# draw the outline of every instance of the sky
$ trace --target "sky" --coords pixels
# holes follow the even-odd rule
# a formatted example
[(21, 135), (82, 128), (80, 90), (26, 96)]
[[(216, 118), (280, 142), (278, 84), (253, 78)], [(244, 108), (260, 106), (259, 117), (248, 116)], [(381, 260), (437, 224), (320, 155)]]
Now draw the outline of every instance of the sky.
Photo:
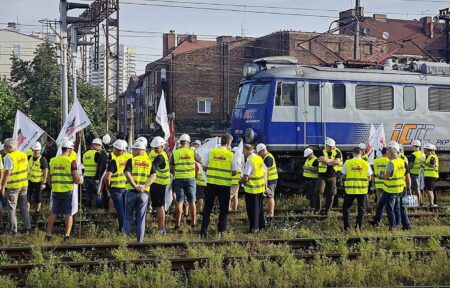
[[(338, 11), (349, 9), (355, 5), (355, 0), (216, 0), (121, 0), (120, 15), (121, 44), (136, 47), (137, 51), (137, 74), (143, 74), (146, 64), (161, 57), (162, 51), (162, 33), (173, 29), (177, 33), (193, 33), (199, 35), (198, 39), (211, 39), (221, 35), (257, 37), (281, 30), (296, 30), (314, 32), (322, 32), (328, 30), (330, 23), (338, 17)], [(39, 19), (59, 19), (59, 0), (0, 0), (0, 28), (6, 28), (6, 22), (17, 22), (25, 25), (20, 27), (22, 32), (27, 33), (42, 30), (37, 26), (25, 26), (29, 25), (39, 25)], [(436, 16), (439, 9), (450, 7), (450, 0), (361, 0), (361, 4), (364, 8), (366, 16), (376, 13), (386, 13), (389, 18), (412, 19), (418, 19), (424, 16)], [(235, 11), (187, 9), (179, 7), (165, 7), (156, 5), (198, 7), (220, 9), (231, 9)], [(77, 17), (83, 10), (73, 10), (68, 15)], [(89, 3), (93, 0), (68, 0), (72, 2)], [(273, 14), (255, 13), (249, 11), (265, 11)], [(232, 4), (238, 6), (224, 6), (219, 4)], [(270, 6), (271, 8), (253, 6)]]

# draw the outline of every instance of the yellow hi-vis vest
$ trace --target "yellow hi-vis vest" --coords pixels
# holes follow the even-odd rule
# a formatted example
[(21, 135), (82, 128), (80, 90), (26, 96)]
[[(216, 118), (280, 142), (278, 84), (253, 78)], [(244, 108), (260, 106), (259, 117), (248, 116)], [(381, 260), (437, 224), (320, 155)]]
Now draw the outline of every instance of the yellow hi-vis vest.
[(410, 173), (414, 175), (418, 175), (420, 174), (421, 166), (421, 162), (425, 160), (424, 154), (419, 150), (412, 153), (412, 154), (414, 157), (414, 161), (410, 170)]
[(338, 165), (336, 166), (334, 166), (334, 170), (337, 172), (338, 172), (342, 171), (343, 165), (343, 155), (339, 148), (336, 147), (335, 150), (339, 152), (341, 155), (341, 157)]
[(236, 175), (234, 176), (232, 176), (231, 186), (232, 185), (238, 185), (242, 175), (240, 171), (236, 171)]
[[(314, 179), (318, 178), (318, 172), (312, 172), (308, 170), (304, 170), (303, 175), (306, 178)], [(316, 159), (317, 161), (317, 158), (318, 157), (314, 156), (310, 159), (306, 159), (304, 167), (313, 167), (313, 164)]]
[[(326, 173), (327, 169), (327, 165), (320, 162), (319, 163), (319, 168), (318, 173)], [(338, 165), (333, 167), (333, 169), (337, 172), (342, 171), (342, 159), (340, 159), (340, 161)], [(338, 151), (340, 152), (341, 151), (337, 148), (331, 152), (330, 160), (334, 160), (336, 156)], [(329, 155), (326, 149), (325, 150), (324, 148), (323, 153), (324, 158), (329, 158)], [(341, 152), (341, 156), (342, 158), (342, 154)]]
[(249, 180), (248, 182), (244, 184), (244, 190), (246, 193), (253, 194), (260, 194), (265, 192), (266, 188), (265, 174), (264, 167), (264, 163), (263, 159), (259, 156), (255, 155), (251, 157), (246, 160), (249, 161), (253, 164), (253, 171), (251, 175), (247, 175), (249, 176)]
[(270, 153), (268, 153), (264, 158), (264, 160), (268, 157), (272, 158), (273, 162), (273, 164), (271, 167), (267, 167), (267, 180), (277, 180), (278, 178), (277, 167), (274, 156)]
[(152, 149), (148, 154), (149, 159), (152, 161), (158, 156), (158, 153), (157, 153)]
[(390, 162), (389, 158), (385, 157), (378, 157), (380, 158), (376, 158), (373, 162), (374, 172), (375, 176), (374, 180), (375, 184), (375, 188), (382, 189), (384, 188), (384, 180), (382, 179), (380, 179), (380, 174), (386, 172), (386, 168), (389, 162)]
[(362, 159), (350, 159), (346, 161), (346, 171), (345, 188), (346, 194), (368, 194), (368, 176), (369, 166), (368, 162)]
[[(144, 154), (145, 155), (141, 155), (133, 157), (131, 161), (132, 161), (132, 168), (131, 175), (137, 185), (143, 185), (147, 182), (150, 177), (151, 167), (151, 162), (148, 157), (148, 155)], [(126, 188), (128, 190), (135, 190), (132, 185), (128, 182), (127, 181)], [(145, 187), (145, 191), (149, 192), (150, 191), (150, 187)]]
[(77, 159), (77, 154), (73, 149), (71, 153), (69, 156), (68, 155), (70, 161), (73, 162), (71, 161), (76, 161)]
[(205, 177), (203, 175), (202, 171), (198, 170), (196, 176), (196, 185), (204, 187), (208, 186), (207, 185)]
[(95, 155), (97, 152), (97, 150), (93, 149), (91, 149), (84, 153), (83, 158), (83, 164), (85, 168), (85, 170), (84, 175), (87, 177), (93, 177), (96, 175), (97, 165), (95, 161)]
[[(156, 168), (156, 173), (157, 177), (154, 183), (156, 183), (162, 185), (166, 185), (170, 184), (170, 175), (169, 162), (168, 157), (165, 151), (162, 151), (160, 155), (162, 155), (164, 159), (165, 163), (165, 168), (163, 169), (162, 170), (157, 167)], [(155, 159), (158, 154), (155, 152), (156, 157), (155, 155), (152, 159), (152, 161)], [(151, 152), (150, 155), (152, 155)]]
[(184, 179), (195, 178), (195, 156), (194, 151), (188, 148), (181, 148), (174, 151), (173, 155), (174, 169), (174, 179)]
[(435, 165), (434, 163), (435, 168), (425, 166), (424, 171), (424, 177), (437, 178), (439, 178), (439, 159), (437, 155), (435, 154), (431, 154), (426, 158), (426, 162), (428, 165), (433, 157), (435, 160)]
[(208, 162), (206, 177), (207, 175), (207, 183), (212, 184), (224, 186), (231, 186), (232, 178), (232, 166), (233, 152), (223, 148), (215, 148), (210, 150), (209, 155), (209, 164)]
[(5, 186), (6, 188), (11, 189), (16, 189), (26, 187), (28, 186), (28, 162), (27, 155), (21, 151), (17, 150), (10, 153), (4, 158), (8, 157), (12, 160), (13, 166), (12, 173), (8, 181)]
[(393, 164), (394, 168), (392, 176), (388, 180), (384, 180), (385, 184), (384, 191), (388, 193), (397, 194), (402, 193), (404, 189), (405, 185), (405, 173), (406, 175), (405, 161), (401, 158), (400, 157), (389, 161)]
[(72, 192), (74, 188), (74, 183), (71, 168), (71, 163), (74, 161), (68, 156), (61, 155), (56, 157), (52, 158), (49, 165), (50, 166), (51, 186), (52, 192), (57, 193)]
[(29, 160), (28, 167), (29, 167), (28, 178), (29, 181), (35, 183), (39, 183), (43, 181), (44, 175), (43, 171), (41, 168), (41, 160), (42, 156), (39, 156), (34, 162), (33, 160), (33, 156), (31, 156)]
[(111, 177), (111, 188), (122, 189), (126, 188), (127, 179), (124, 173), (124, 171), (127, 161), (128, 160), (124, 154), (120, 155), (121, 156), (116, 156), (113, 154), (115, 156), (113, 160), (111, 161), (115, 161), (117, 170)]
[(369, 162), (369, 156), (367, 154), (363, 154), (365, 155), (362, 155), (361, 159), (367, 162)]

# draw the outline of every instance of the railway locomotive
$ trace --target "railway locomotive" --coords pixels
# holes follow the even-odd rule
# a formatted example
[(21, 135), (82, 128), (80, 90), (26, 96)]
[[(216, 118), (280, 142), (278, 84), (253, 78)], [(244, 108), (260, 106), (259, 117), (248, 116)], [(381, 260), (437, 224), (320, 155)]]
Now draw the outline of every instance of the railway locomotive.
[(406, 151), (411, 150), (412, 140), (419, 140), (423, 143), (429, 142), (436, 145), (441, 159), (440, 164), (441, 180), (448, 180), (450, 169), (450, 85), (450, 65), (445, 63), (415, 62), (404, 67), (400, 67), (390, 61), (380, 67), (360, 69), (354, 68), (345, 68), (341, 63), (331, 67), (298, 65), (296, 59), (291, 57), (267, 57), (245, 65), (244, 70), (244, 78), (240, 84), (240, 90), (233, 113), (231, 131), (236, 142), (242, 139), (248, 144), (265, 143), (270, 151), (276, 155), (284, 181), (298, 179), (303, 161), (301, 152), (308, 147), (318, 150), (324, 146), (326, 137), (332, 137), (344, 154), (362, 142), (367, 144), (371, 125), (384, 124), (387, 141), (394, 140), (403, 145)]

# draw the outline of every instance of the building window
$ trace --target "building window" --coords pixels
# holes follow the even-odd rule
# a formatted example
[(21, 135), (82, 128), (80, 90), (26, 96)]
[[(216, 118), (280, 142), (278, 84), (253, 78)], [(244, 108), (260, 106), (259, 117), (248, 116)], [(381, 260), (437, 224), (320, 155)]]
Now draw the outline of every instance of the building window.
[(309, 84), (309, 106), (320, 106), (320, 90), (319, 84)]
[(327, 43), (326, 46), (332, 51), (336, 53), (340, 53), (340, 43), (338, 42), (329, 42), (331, 43)]
[(428, 95), (428, 106), (430, 111), (450, 112), (450, 88), (429, 88)]
[(372, 55), (372, 45), (368, 44), (364, 44), (366, 45), (363, 45), (363, 50), (364, 54), (368, 55)]
[(211, 113), (211, 100), (198, 100), (198, 113), (203, 114)]
[(252, 47), (245, 47), (244, 56), (247, 58), (252, 58), (254, 53), (254, 48)]
[(296, 95), (297, 95), (296, 91), (297, 91), (296, 87), (297, 87), (295, 83), (285, 83), (279, 82), (277, 85), (277, 91), (275, 101), (275, 105), (278, 106), (296, 106)]
[(21, 49), (20, 45), (13, 45), (13, 51), (12, 51), (14, 56), (19, 58), (20, 56)]
[(403, 106), (405, 111), (414, 111), (416, 108), (416, 91), (415, 87), (411, 86), (405, 86), (403, 90)]
[(393, 100), (394, 98), (394, 90), (392, 86), (365, 85), (356, 85), (356, 92), (355, 96), (356, 100), (356, 108), (360, 110), (393, 110), (394, 104)]
[(333, 108), (338, 109), (345, 109), (346, 107), (346, 88), (344, 84), (334, 84), (333, 87)]

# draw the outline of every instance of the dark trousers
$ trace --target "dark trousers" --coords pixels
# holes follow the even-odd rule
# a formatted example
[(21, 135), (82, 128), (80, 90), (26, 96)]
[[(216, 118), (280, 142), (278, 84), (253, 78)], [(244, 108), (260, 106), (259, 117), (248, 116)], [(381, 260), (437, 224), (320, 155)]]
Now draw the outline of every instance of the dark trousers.
[(381, 221), (383, 213), (384, 208), (386, 208), (387, 218), (388, 216), (389, 228), (392, 229), (395, 225), (395, 216), (394, 211), (396, 199), (399, 198), (399, 194), (395, 194), (391, 193), (383, 192), (377, 204), (376, 213), (374, 220), (374, 222), (378, 225)]
[(403, 229), (410, 229), (410, 223), (406, 208), (403, 205), (402, 198), (407, 195), (407, 193), (406, 188), (401, 195), (398, 198), (397, 196), (394, 206), (395, 224), (398, 228), (399, 227), (401, 223)]
[(265, 229), (265, 223), (263, 205), (263, 200), (264, 198), (263, 193), (259, 194), (255, 194), (245, 193), (246, 208), (249, 221), (249, 232), (254, 232), (252, 231), (258, 230)]
[(344, 194), (343, 210), (343, 216), (344, 230), (346, 230), (350, 229), (350, 222), (349, 211), (355, 199), (357, 200), (357, 228), (361, 229), (363, 224), (364, 217), (366, 212), (366, 199), (367, 194)]
[[(333, 203), (333, 199), (337, 192), (336, 181), (336, 177), (319, 177), (316, 187), (317, 192), (316, 192), (318, 199), (316, 197), (315, 210), (317, 212), (321, 210), (326, 214), (329, 212)], [(325, 198), (325, 202), (323, 205), (323, 198)]]
[(206, 187), (205, 196), (205, 201), (201, 229), (201, 234), (206, 234), (208, 229), (211, 214), (214, 204), (216, 197), (218, 198), (219, 202), (219, 212), (218, 227), (217, 225), (218, 232), (225, 232), (227, 228), (227, 220), (229, 211), (230, 193), (230, 186), (226, 186), (211, 184), (208, 183)]
[(311, 179), (307, 178), (310, 179), (306, 182), (306, 186), (307, 192), (306, 194), (309, 200), (309, 207), (314, 209), (316, 201), (318, 201), (318, 196), (316, 192), (317, 179)]

